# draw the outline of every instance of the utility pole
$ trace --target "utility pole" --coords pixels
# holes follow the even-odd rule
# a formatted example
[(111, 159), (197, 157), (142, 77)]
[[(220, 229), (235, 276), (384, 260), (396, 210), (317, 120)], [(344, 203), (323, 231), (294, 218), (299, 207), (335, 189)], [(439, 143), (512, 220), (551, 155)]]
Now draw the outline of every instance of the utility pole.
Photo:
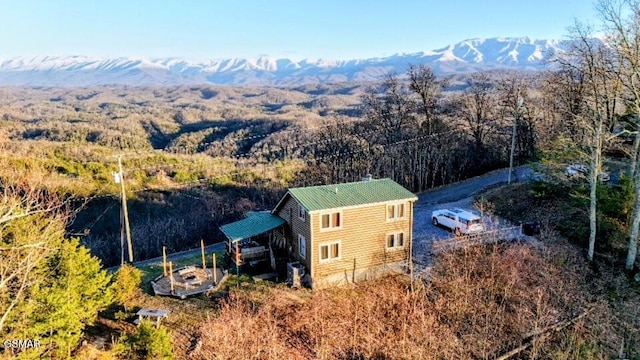
[(508, 177), (508, 184), (512, 184), (511, 183), (513, 168), (515, 145), (517, 127), (518, 117), (518, 108), (523, 104), (523, 99), (519, 97), (518, 92), (516, 92), (516, 99), (515, 116), (513, 125), (512, 134), (510, 154), (510, 159)]
[(124, 264), (124, 238), (126, 233), (129, 262), (133, 263), (133, 254), (128, 213), (125, 188), (124, 181), (124, 177), (122, 163), (122, 155), (117, 155), (119, 171), (118, 173), (114, 174), (115, 182), (121, 184), (121, 247), (122, 245), (121, 263)]

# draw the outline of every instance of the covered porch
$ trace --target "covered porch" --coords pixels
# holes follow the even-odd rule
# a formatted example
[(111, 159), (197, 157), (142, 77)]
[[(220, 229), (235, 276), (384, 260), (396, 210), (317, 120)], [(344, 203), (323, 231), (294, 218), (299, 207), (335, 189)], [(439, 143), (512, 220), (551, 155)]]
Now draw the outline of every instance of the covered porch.
[(269, 211), (263, 212), (250, 212), (246, 214), (246, 218), (220, 227), (226, 238), (227, 252), (234, 264), (238, 267), (246, 264), (255, 265), (262, 262), (271, 262), (271, 267), (275, 269), (276, 263), (275, 257), (272, 246), (276, 246), (282, 248), (285, 244), (282, 230), (285, 220)]

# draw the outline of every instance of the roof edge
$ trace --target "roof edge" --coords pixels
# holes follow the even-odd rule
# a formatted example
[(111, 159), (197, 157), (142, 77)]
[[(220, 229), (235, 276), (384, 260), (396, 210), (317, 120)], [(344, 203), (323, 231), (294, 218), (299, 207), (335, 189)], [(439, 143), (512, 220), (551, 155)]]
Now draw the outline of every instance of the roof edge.
[(290, 193), (290, 189), (287, 189), (287, 191), (276, 205), (272, 211), (271, 210), (271, 214), (275, 215), (276, 213), (286, 201), (285, 199), (289, 196), (295, 199), (295, 198), (291, 192)]
[(381, 201), (373, 203), (368, 203), (356, 205), (343, 206), (339, 207), (326, 208), (308, 211), (309, 214), (312, 214), (324, 212), (328, 210), (332, 210), (336, 209), (343, 210), (347, 209), (360, 208), (392, 203), (396, 203), (404, 201), (410, 201), (414, 202), (418, 200), (417, 196), (409, 198), (396, 199), (385, 201)]

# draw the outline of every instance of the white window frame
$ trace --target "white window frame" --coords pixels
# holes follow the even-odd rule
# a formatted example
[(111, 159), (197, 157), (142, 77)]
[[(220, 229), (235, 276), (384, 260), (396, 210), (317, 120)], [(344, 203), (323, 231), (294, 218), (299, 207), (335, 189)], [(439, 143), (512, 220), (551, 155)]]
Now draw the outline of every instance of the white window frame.
[(298, 216), (301, 221), (306, 222), (307, 215), (307, 211), (306, 210), (302, 205), (298, 205)]
[[(390, 232), (386, 234), (385, 239), (385, 248), (388, 250), (397, 250), (405, 248), (405, 247), (407, 240), (407, 236), (405, 232), (403, 231), (399, 231), (397, 232)], [(393, 244), (393, 246), (389, 247), (388, 240), (390, 235), (394, 237)], [(402, 245), (398, 245), (398, 234), (402, 234), (403, 243)]]
[[(320, 232), (323, 232), (337, 230), (342, 229), (342, 228), (344, 224), (344, 219), (343, 212), (341, 211), (327, 211), (319, 214), (319, 226)], [(334, 226), (333, 221), (333, 214), (336, 214), (334, 213), (338, 213), (340, 218), (340, 226)], [(322, 227), (323, 224), (322, 221), (324, 215), (329, 215), (329, 227), (325, 228)]]
[[(298, 235), (298, 252), (301, 257), (305, 259), (306, 259), (306, 239), (303, 235), (299, 234)], [(303, 250), (304, 248), (304, 252)]]
[[(341, 240), (336, 240), (334, 241), (326, 242), (319, 244), (318, 249), (318, 258), (320, 263), (325, 263), (340, 260), (342, 255), (342, 251)], [(338, 244), (338, 256), (336, 257), (331, 257), (331, 246)], [(326, 246), (327, 248), (328, 259), (322, 259), (322, 248)]]
[[(387, 222), (391, 222), (403, 220), (406, 218), (407, 208), (407, 203), (405, 202), (398, 202), (396, 203), (389, 203), (385, 205), (385, 217)], [(389, 207), (393, 205), (393, 216), (389, 218)], [(399, 210), (401, 204), (403, 207), (403, 214), (401, 218), (399, 215)]]

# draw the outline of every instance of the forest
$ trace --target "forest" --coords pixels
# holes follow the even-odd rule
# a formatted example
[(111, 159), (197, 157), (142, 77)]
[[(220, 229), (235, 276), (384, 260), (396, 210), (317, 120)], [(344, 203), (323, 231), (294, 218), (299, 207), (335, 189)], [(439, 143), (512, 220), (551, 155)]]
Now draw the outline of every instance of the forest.
[[(108, 266), (117, 264), (119, 248), (112, 246), (120, 231), (118, 188), (111, 175), (117, 171), (116, 156), (122, 153), (137, 260), (159, 255), (162, 244), (174, 251), (190, 248), (202, 238), (208, 243), (222, 240), (216, 228), (250, 210), (272, 208), (287, 187), (303, 186), (359, 180), (363, 176), (390, 177), (415, 193), (506, 166), (509, 162), (512, 127), (516, 123), (515, 164), (524, 164), (540, 157), (536, 150), (546, 143), (552, 115), (545, 113), (545, 101), (537, 87), (548, 80), (538, 74), (475, 74), (465, 79), (451, 79), (457, 83), (464, 82), (465, 91), (451, 90), (450, 79), (437, 78), (429, 68), (417, 64), (406, 74), (389, 74), (381, 84), (312, 85), (295, 88), (255, 88), (203, 87), (183, 88), (3, 89), (2, 116), (5, 160), (12, 171), (2, 175), (10, 182), (36, 175), (50, 191), (69, 196), (80, 211), (75, 213), (67, 231), (78, 236)], [(525, 101), (515, 122), (514, 101), (517, 91)]]
[[(566, 54), (548, 59), (550, 70), (543, 72), (490, 72), (441, 77), (422, 64), (410, 64), (406, 73), (388, 74), (378, 83), (313, 84), (294, 87), (242, 87), (188, 86), (182, 87), (0, 88), (0, 186), (4, 193), (0, 206), (0, 339), (42, 337), (45, 347), (22, 352), (0, 349), (0, 356), (106, 358), (169, 358), (173, 346), (176, 358), (431, 358), (639, 358), (640, 318), (637, 248), (640, 223), (640, 83), (640, 8), (635, 0), (599, 2), (607, 41), (595, 40), (592, 28), (578, 23), (571, 29), (572, 47)], [(514, 164), (533, 167), (535, 179), (483, 193), (493, 211), (515, 222), (534, 212), (543, 226), (540, 248), (524, 244), (477, 247), (447, 254), (436, 260), (431, 280), (423, 283), (397, 279), (316, 293), (305, 291), (290, 293), (283, 286), (248, 284), (242, 277), (225, 300), (203, 297), (189, 300), (190, 311), (173, 299), (159, 303), (182, 315), (171, 321), (174, 331), (144, 325), (134, 332), (120, 321), (132, 307), (160, 302), (141, 290), (139, 272), (126, 265), (113, 274), (103, 269), (120, 265), (120, 185), (113, 181), (118, 168), (117, 155), (122, 157), (136, 261), (159, 256), (164, 245), (171, 253), (223, 240), (218, 226), (241, 218), (247, 211), (272, 209), (289, 187), (356, 181), (367, 175), (391, 178), (416, 194)], [(90, 329), (97, 330), (96, 319), (113, 333), (112, 346), (94, 347), (80, 345)], [(584, 179), (566, 177), (568, 164), (584, 164), (589, 170)], [(609, 184), (598, 180), (604, 171), (615, 175)], [(216, 342), (237, 342), (237, 346), (215, 347)], [(377, 319), (362, 319), (372, 312), (382, 315)], [(152, 351), (135, 348), (143, 342)]]

